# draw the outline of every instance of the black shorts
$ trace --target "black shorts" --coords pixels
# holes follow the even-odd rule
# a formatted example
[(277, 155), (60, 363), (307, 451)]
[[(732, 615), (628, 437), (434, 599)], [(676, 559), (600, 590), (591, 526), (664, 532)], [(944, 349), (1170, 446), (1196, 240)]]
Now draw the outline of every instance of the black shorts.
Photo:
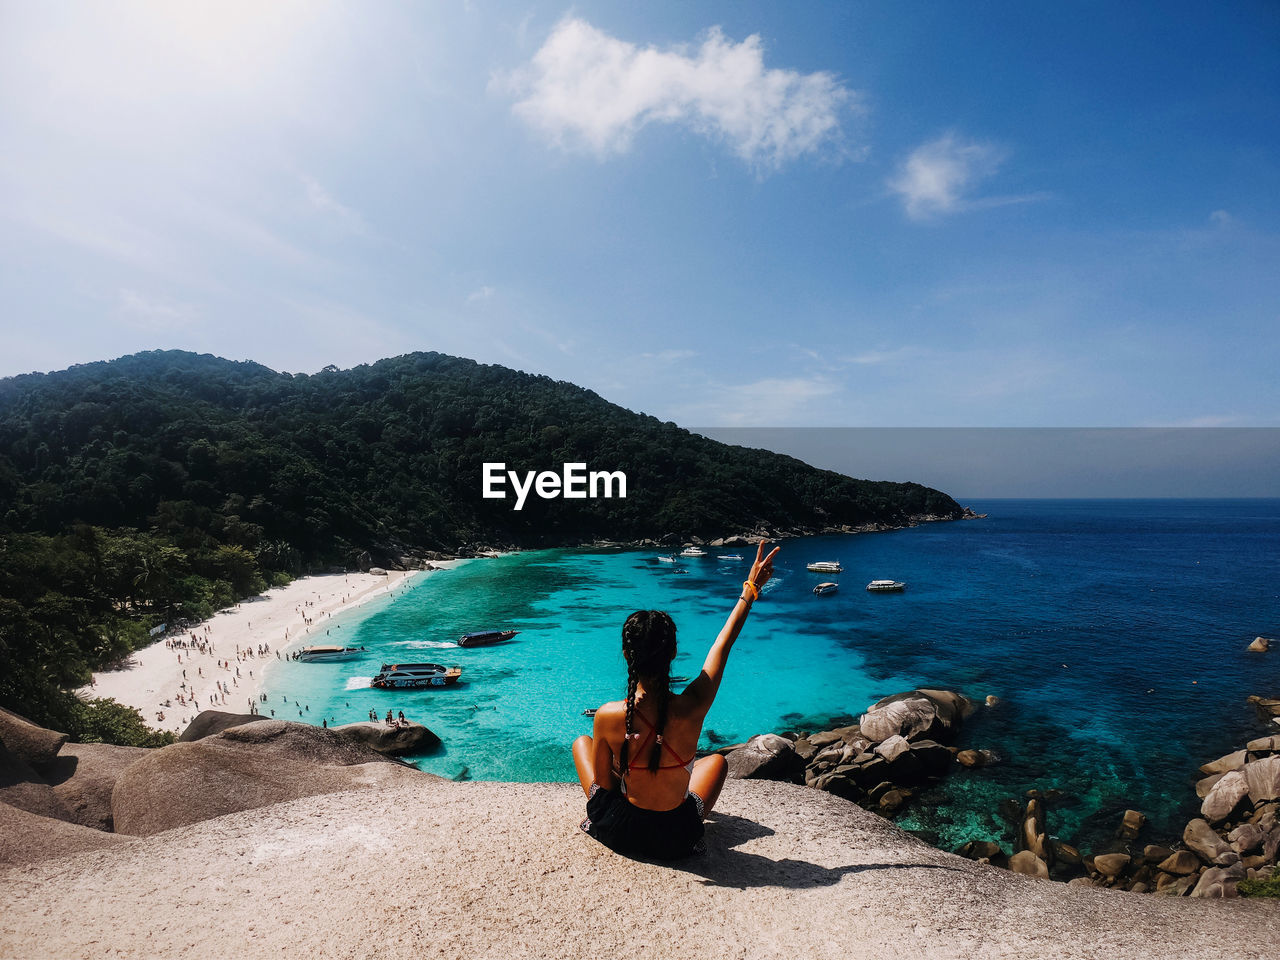
[(581, 829), (608, 847), (621, 854), (649, 859), (666, 860), (677, 859), (704, 852), (702, 840), (704, 832), (702, 816), (703, 800), (691, 792), (678, 807), (667, 811), (653, 811), (635, 806), (621, 792), (593, 785), (587, 804), (587, 819), (582, 822)]

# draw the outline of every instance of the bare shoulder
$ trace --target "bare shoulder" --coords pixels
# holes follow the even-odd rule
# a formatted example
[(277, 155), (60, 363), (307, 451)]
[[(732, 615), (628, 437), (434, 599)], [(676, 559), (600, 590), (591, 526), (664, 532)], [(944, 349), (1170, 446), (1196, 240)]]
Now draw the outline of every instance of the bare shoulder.
[(624, 717), (625, 715), (626, 705), (625, 701), (611, 701), (600, 706), (596, 711), (596, 716), (603, 715), (609, 717), (619, 716)]
[(625, 701), (614, 701), (603, 704), (595, 711), (595, 726), (597, 730), (621, 729), (625, 723), (626, 707)]
[(682, 714), (693, 714), (704, 715), (709, 711), (711, 698), (708, 694), (709, 681), (704, 671), (692, 682), (674, 699), (677, 711)]

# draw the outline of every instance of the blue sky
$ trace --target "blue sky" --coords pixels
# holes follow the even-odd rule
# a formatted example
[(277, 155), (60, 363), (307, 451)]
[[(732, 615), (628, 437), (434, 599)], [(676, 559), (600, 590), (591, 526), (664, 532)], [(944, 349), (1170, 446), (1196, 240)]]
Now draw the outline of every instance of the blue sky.
[(571, 380), (623, 405), (690, 426), (1280, 426), (1280, 8), (1274, 3), (643, 3), (190, 3), (36, 4), (4, 1), (0, 15), (0, 375), (51, 369), (162, 346), (198, 350), (296, 372), (348, 366), (414, 350), (437, 350)]

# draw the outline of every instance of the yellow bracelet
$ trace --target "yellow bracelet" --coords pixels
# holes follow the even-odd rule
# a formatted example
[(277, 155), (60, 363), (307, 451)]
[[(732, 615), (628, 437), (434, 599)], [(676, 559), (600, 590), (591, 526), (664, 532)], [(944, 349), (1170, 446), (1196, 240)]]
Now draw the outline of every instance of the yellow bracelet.
[(743, 583), (744, 588), (748, 589), (752, 595), (752, 600), (754, 601), (759, 599), (759, 590), (754, 583), (749, 580), (745, 580)]

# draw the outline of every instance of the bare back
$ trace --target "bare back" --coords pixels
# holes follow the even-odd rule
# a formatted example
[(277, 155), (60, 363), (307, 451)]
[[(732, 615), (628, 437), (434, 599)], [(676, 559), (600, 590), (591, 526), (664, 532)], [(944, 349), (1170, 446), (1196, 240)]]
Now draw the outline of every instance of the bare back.
[[(636, 805), (653, 810), (669, 810), (682, 803), (689, 789), (690, 769), (685, 765), (693, 762), (709, 704), (704, 705), (696, 695), (687, 692), (670, 696), (658, 763), (660, 770), (649, 771), (650, 757), (656, 743), (654, 731), (656, 711), (641, 687), (637, 699), (628, 759), (629, 772), (625, 772), (627, 797)], [(603, 787), (617, 789), (620, 772), (617, 768), (625, 732), (626, 701), (615, 701), (603, 705), (596, 713), (593, 735), (595, 780)]]

